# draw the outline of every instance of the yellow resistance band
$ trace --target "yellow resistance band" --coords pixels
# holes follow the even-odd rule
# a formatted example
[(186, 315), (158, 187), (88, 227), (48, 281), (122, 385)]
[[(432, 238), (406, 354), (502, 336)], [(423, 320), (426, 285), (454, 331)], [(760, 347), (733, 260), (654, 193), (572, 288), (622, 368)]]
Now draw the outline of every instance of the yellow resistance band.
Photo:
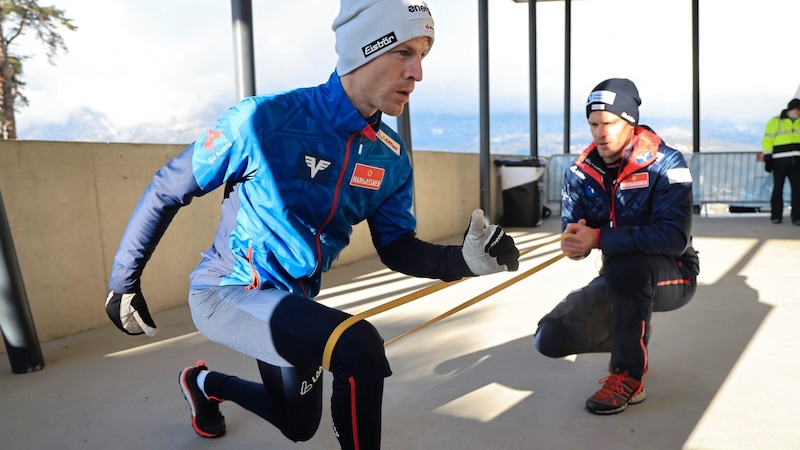
[(398, 340), (437, 322), (478, 302), (510, 286), (535, 273), (545, 268), (566, 256), (565, 252), (558, 255), (518, 275), (513, 278), (502, 283), (478, 295), (456, 307), (396, 337), (386, 342), (383, 346), (388, 346)]
[[(438, 283), (421, 289), (394, 300), (349, 317), (337, 326), (330, 335), (323, 352), (322, 365), (326, 370), (330, 370), (330, 362), (333, 350), (343, 332), (355, 323), (366, 318), (402, 305), (470, 278), (466, 277), (458, 280)], [(453, 314), (484, 299), (550, 265), (565, 256), (563, 253), (479, 295), (459, 306), (385, 343), (385, 347), (403, 337)], [(555, 239), (535, 246), (520, 252), (520, 256), (550, 244), (558, 242), (573, 234), (565, 233)]]

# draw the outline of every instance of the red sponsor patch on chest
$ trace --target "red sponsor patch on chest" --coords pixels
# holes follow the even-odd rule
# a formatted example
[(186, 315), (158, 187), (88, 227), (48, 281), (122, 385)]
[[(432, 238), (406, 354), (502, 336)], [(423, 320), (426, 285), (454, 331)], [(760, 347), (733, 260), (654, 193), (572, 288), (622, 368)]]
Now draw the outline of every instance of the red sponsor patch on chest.
[(358, 163), (355, 166), (354, 171), (349, 184), (353, 186), (369, 189), (376, 190), (380, 189), (385, 173), (385, 169)]
[(645, 188), (649, 186), (649, 173), (645, 172), (646, 173), (637, 173), (630, 176), (621, 182), (619, 187), (623, 190)]

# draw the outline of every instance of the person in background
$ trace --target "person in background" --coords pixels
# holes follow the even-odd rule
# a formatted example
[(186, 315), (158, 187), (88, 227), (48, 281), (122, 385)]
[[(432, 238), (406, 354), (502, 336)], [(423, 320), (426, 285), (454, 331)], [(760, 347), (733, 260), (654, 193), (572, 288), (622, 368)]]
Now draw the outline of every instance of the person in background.
[(773, 187), (770, 202), (770, 218), (773, 223), (778, 224), (782, 222), (783, 214), (783, 194), (785, 181), (788, 177), (790, 188), (791, 220), (794, 225), (800, 225), (800, 119), (800, 99), (795, 98), (789, 102), (786, 109), (768, 121), (762, 141), (763, 158), (765, 170), (772, 173), (773, 179)]
[[(221, 219), (212, 244), (190, 276), (189, 304), (195, 326), (207, 339), (255, 358), (262, 380), (250, 381), (209, 369), (203, 360), (180, 371), (179, 384), (190, 407), (192, 428), (203, 438), (223, 437), (227, 428), (218, 403), (228, 399), (271, 423), (292, 441), (309, 440), (318, 430), (322, 408), (323, 351), (332, 331), (351, 315), (315, 302), (323, 276), (349, 242), (353, 225), (366, 220), (378, 255), (389, 268), (413, 276), (449, 280), (517, 269), (519, 253), (512, 239), (498, 225), (486, 225), (482, 209), (474, 210), (462, 245), (435, 245), (416, 238), (412, 202), (413, 172), (409, 153), (397, 133), (382, 122), (382, 114), (401, 115), (417, 82), (423, 79), (422, 63), (434, 41), (434, 22), (427, 4), (421, 0), (343, 0), (333, 26), (339, 58), (336, 68), (325, 84), (278, 94), (246, 98), (218, 119), (215, 125), (157, 172), (133, 212), (115, 258), (105, 308), (112, 322), (125, 333), (154, 335), (157, 330), (142, 293), (140, 280), (145, 266), (176, 212), (195, 198), (224, 186)], [(334, 430), (342, 449), (379, 449), (381, 438), (381, 407), (385, 377), (392, 375), (377, 328), (362, 320), (345, 330), (334, 347), (329, 368), (333, 375), (331, 406)]]
[(586, 104), (586, 113), (593, 141), (566, 170), (562, 190), (562, 230), (571, 235), (560, 242), (562, 251), (573, 259), (586, 258), (594, 248), (602, 251), (602, 266), (597, 277), (587, 285), (572, 292), (539, 322), (533, 343), (544, 356), (559, 358), (573, 354), (610, 351), (609, 374), (600, 380), (601, 388), (585, 402), (586, 410), (598, 414), (612, 414), (624, 411), (628, 405), (642, 402), (646, 396), (643, 379), (648, 370), (648, 348), (652, 312), (674, 310), (688, 303), (696, 292), (699, 260), (692, 246), (692, 177), (682, 154), (664, 143), (649, 127), (639, 125), (640, 94), (633, 82), (627, 79), (611, 78), (600, 83), (591, 91)]

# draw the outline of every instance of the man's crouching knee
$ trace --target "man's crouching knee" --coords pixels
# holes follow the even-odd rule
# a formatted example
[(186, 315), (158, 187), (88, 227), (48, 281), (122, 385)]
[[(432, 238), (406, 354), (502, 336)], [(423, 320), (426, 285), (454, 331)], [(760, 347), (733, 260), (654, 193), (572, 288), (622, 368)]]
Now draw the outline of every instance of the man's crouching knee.
[(558, 330), (559, 326), (557, 322), (544, 319), (540, 322), (537, 330), (534, 336), (534, 345), (539, 352), (545, 356), (553, 358), (560, 358), (570, 354), (563, 344), (563, 333)]
[(365, 320), (361, 320), (344, 331), (335, 346), (331, 356), (330, 369), (336, 379), (347, 379), (351, 377), (362, 382), (367, 382), (382, 379), (391, 375), (391, 371), (385, 353), (384, 342), (377, 330), (374, 326)]

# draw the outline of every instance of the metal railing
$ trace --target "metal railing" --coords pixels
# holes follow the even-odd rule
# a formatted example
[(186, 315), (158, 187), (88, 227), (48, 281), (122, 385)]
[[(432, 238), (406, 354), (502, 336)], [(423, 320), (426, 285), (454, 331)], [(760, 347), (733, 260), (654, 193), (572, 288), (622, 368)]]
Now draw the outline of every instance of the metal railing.
[[(713, 153), (684, 153), (694, 181), (693, 192), (694, 205), (701, 207), (706, 204), (723, 204), (759, 207), (760, 206), (769, 206), (772, 189), (772, 175), (764, 171), (764, 165), (759, 152), (717, 152)], [(565, 169), (575, 160), (576, 154), (549, 155), (545, 160), (547, 168), (544, 177), (544, 189), (547, 202), (561, 204), (561, 186)], [(784, 203), (788, 205), (790, 189), (787, 181), (783, 192)]]

